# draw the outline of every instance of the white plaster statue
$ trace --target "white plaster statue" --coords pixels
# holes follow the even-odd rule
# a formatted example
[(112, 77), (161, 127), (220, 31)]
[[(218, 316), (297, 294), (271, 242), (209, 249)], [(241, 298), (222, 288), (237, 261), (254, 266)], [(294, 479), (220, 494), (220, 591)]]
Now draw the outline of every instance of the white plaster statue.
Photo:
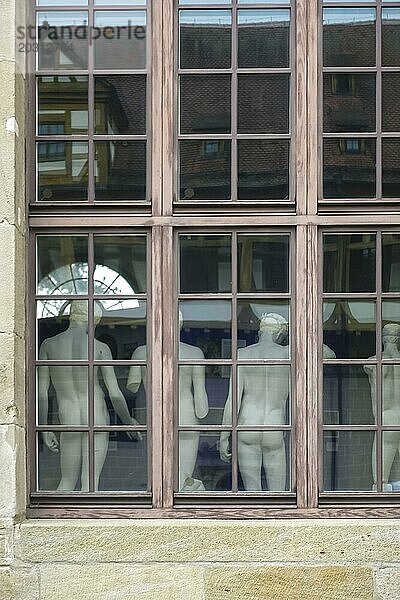
[[(199, 424), (199, 420), (205, 418), (209, 412), (208, 400), (205, 385), (205, 366), (191, 366), (181, 365), (179, 369), (179, 421), (181, 425), (194, 426)], [(192, 477), (197, 458), (199, 441), (199, 432), (186, 431), (179, 434), (179, 491), (200, 491), (205, 489), (201, 481)], [(140, 387), (141, 381), (145, 382), (145, 376), (144, 367), (138, 366), (131, 366), (127, 386), (132, 393), (136, 393)], [(203, 360), (204, 356), (202, 350), (194, 346), (181, 342), (179, 342), (179, 354), (180, 358), (194, 361)], [(146, 360), (146, 346), (141, 346), (135, 350), (132, 356), (132, 360)], [(179, 326), (182, 330), (183, 322), (183, 317), (180, 310), (179, 315)]]
[[(48, 417), (48, 391), (51, 383), (55, 390), (60, 425), (77, 426), (88, 424), (88, 369), (83, 366), (43, 366), (39, 367), (38, 388), (39, 424), (46, 424)], [(59, 440), (55, 432), (43, 432), (42, 436), (45, 444), (51, 451), (60, 453), (61, 479), (56, 491), (74, 491), (79, 480), (81, 480), (81, 491), (88, 491), (88, 439), (87, 434), (79, 432), (60, 433)], [(39, 356), (40, 360), (87, 360), (88, 344), (88, 318), (86, 301), (74, 300), (71, 304), (69, 327), (66, 331), (44, 340), (40, 347)], [(94, 424), (99, 425), (108, 425), (110, 420), (104, 393), (99, 382), (99, 369), (115, 412), (125, 425), (138, 425), (137, 421), (131, 417), (126, 401), (120, 389), (112, 366), (94, 367)], [(95, 489), (97, 490), (100, 476), (107, 454), (109, 433), (100, 431), (95, 438)], [(94, 360), (113, 361), (110, 349), (106, 344), (94, 339)], [(98, 324), (102, 315), (101, 305), (95, 303), (94, 322)], [(141, 434), (127, 433), (130, 439), (141, 439)]]
[[(244, 365), (238, 367), (237, 397), (238, 425), (284, 425), (286, 421), (286, 406), (290, 390), (290, 365), (276, 365), (254, 366)], [(262, 468), (264, 471), (269, 491), (284, 491), (286, 482), (286, 455), (283, 431), (261, 431), (249, 432), (238, 433), (238, 453), (239, 467), (245, 490), (254, 491), (262, 491)], [(280, 360), (289, 358), (289, 346), (282, 346), (279, 342), (286, 338), (288, 329), (287, 321), (279, 314), (270, 313), (262, 315), (259, 330), (259, 341), (255, 344), (238, 350), (238, 358), (243, 360), (250, 359), (271, 359)], [(225, 462), (231, 461), (231, 455), (228, 450), (230, 432), (222, 432), (220, 436), (220, 457)], [(229, 426), (232, 421), (232, 380), (224, 411), (223, 424)]]
[[(382, 425), (400, 425), (400, 365), (385, 365), (382, 371)], [(383, 433), (382, 450), (382, 479), (383, 491), (392, 491), (392, 485), (389, 481), (391, 470), (397, 452), (400, 452), (400, 431), (387, 431)], [(393, 323), (389, 323), (382, 328), (382, 336), (383, 348), (382, 357), (389, 359), (400, 359), (399, 342), (400, 344), (400, 325)], [(364, 371), (368, 375), (371, 391), (372, 406), (374, 415), (376, 417), (376, 367), (373, 365), (364, 365)], [(373, 490), (376, 490), (377, 479), (376, 468), (376, 437), (375, 435), (372, 454)], [(372, 358), (376, 359), (376, 355)]]

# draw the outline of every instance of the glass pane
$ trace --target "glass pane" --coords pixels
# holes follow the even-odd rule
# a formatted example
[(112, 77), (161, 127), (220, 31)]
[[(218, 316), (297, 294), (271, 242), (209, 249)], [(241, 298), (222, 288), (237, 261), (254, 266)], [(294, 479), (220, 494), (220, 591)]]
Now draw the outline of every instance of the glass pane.
[[(53, 236), (41, 235), (37, 238), (37, 294), (46, 295), (86, 294), (88, 290), (88, 236), (71, 236), (61, 235)], [(47, 315), (44, 311), (43, 316), (58, 316), (58, 312)]]
[(113, 12), (107, 11), (96, 11), (94, 17), (94, 21), (96, 36), (94, 41), (95, 59), (95, 69), (146, 69), (146, 11), (118, 11)]
[(289, 249), (290, 235), (247, 235), (238, 235), (238, 288), (239, 292), (280, 292), (284, 293), (289, 291)]
[(109, 6), (120, 5), (145, 6), (147, 0), (94, 0), (94, 4), (97, 5), (107, 5)]
[(400, 8), (387, 8), (382, 10), (382, 66), (400, 66)]
[(223, 4), (231, 4), (231, 0), (218, 0), (216, 3), (216, 0), (179, 0), (179, 4), (182, 5), (187, 5), (194, 4), (198, 5)]
[(105, 141), (95, 142), (95, 194), (96, 200), (146, 200), (146, 141), (123, 141)]
[(373, 447), (374, 437), (374, 432), (370, 431), (324, 431), (324, 491), (372, 491), (373, 480), (372, 467), (375, 460)]
[[(225, 403), (228, 396), (231, 367), (227, 365), (212, 365), (206, 366), (202, 365), (181, 365), (179, 368), (179, 423), (183, 426), (210, 425), (222, 425)], [(231, 419), (224, 421), (224, 425), (231, 426)]]
[(335, 354), (337, 358), (371, 358), (376, 356), (376, 335), (375, 331), (376, 317), (375, 302), (366, 300), (352, 300), (348, 301), (340, 300), (324, 301), (323, 312), (324, 342)]
[(207, 433), (192, 431), (179, 432), (179, 484), (178, 491), (185, 493), (202, 493), (230, 491), (232, 486), (231, 479), (231, 468), (230, 464), (222, 461), (220, 457), (219, 443), (220, 437), (218, 433)]
[(181, 133), (190, 133), (194, 134), (205, 133), (229, 133), (231, 129), (231, 76), (195, 75), (193, 76), (181, 76), (180, 81), (180, 101)]
[(263, 366), (239, 365), (237, 381), (238, 424), (247, 426), (262, 425), (285, 425), (290, 423), (290, 366), (281, 366), (269, 365)]
[(344, 73), (324, 74), (324, 132), (354, 132), (375, 131), (375, 101), (376, 97), (375, 84), (375, 75), (365, 75)]
[(398, 449), (400, 445), (400, 431), (386, 431), (382, 433), (382, 480), (383, 492), (400, 492), (400, 469)]
[(227, 140), (186, 140), (180, 142), (180, 199), (185, 200), (228, 200), (231, 196), (231, 142)]
[(238, 301), (237, 305), (238, 321), (238, 359), (245, 360), (274, 359), (289, 359), (290, 355), (289, 342), (289, 322), (290, 306), (288, 300), (253, 300), (251, 301)]
[(375, 9), (359, 8), (336, 8), (328, 9), (324, 8), (323, 13), (323, 58), (324, 66), (374, 66), (376, 62), (376, 32), (375, 25), (376, 13)]
[[(400, 131), (400, 109), (398, 101), (398, 95), (400, 91), (400, 73), (382, 73), (382, 127), (384, 131)], [(394, 163), (393, 167), (397, 166)]]
[(88, 13), (75, 11), (55, 12), (38, 12), (37, 19), (38, 53), (38, 69), (62, 69), (71, 70), (88, 68)]
[[(238, 0), (238, 5), (242, 4), (246, 5), (247, 4), (276, 4), (275, 0)], [(289, 4), (291, 0), (282, 0), (278, 3), (281, 4)]]
[(36, 5), (39, 6), (71, 6), (86, 5), (88, 4), (88, 0), (36, 0)]
[(400, 195), (400, 164), (399, 160), (400, 152), (400, 139), (382, 139), (382, 193), (383, 197), (390, 198), (394, 197), (399, 199)]
[(231, 245), (231, 235), (180, 235), (180, 287), (181, 293), (207, 293), (230, 292), (232, 284)]
[[(382, 331), (383, 341), (384, 343), (384, 334), (388, 335), (389, 337), (393, 335), (398, 335), (398, 325), (400, 322), (400, 300), (386, 300), (382, 302), (382, 320), (386, 327), (384, 327)], [(389, 342), (386, 354), (387, 354), (386, 358), (397, 358), (400, 354), (395, 354), (395, 348)], [(385, 356), (385, 350), (384, 352), (384, 358)]]
[(281, 431), (247, 431), (238, 433), (238, 459), (240, 479), (239, 484), (239, 490), (250, 491), (260, 491), (279, 492), (291, 490), (290, 477), (290, 433)]
[(88, 123), (88, 78), (85, 76), (49, 76), (37, 78), (38, 118), (38, 134), (47, 136), (52, 135), (60, 135), (69, 134), (78, 135), (87, 133)]
[(324, 139), (324, 198), (372, 198), (376, 196), (376, 147), (375, 140), (363, 138)]
[(183, 10), (179, 12), (180, 32), (180, 68), (185, 69), (206, 69), (231, 68), (231, 11), (225, 10)]
[(382, 237), (382, 288), (383, 292), (396, 292), (400, 291), (400, 235), (390, 234), (384, 234)]
[(38, 201), (87, 201), (88, 169), (88, 142), (47, 141), (37, 143)]
[(115, 298), (114, 300), (100, 301), (95, 302), (95, 324), (96, 328), (95, 355), (95, 360), (129, 360), (137, 347), (146, 345), (147, 320), (146, 313), (146, 302), (135, 299), (131, 299), (123, 300)]
[(131, 75), (127, 76), (95, 76), (95, 134), (124, 135), (146, 134), (146, 75)]
[(204, 359), (231, 358), (231, 302), (227, 300), (186, 300), (180, 302), (179, 324), (181, 329), (179, 349), (179, 359), (194, 361)]
[(324, 280), (323, 289), (325, 293), (362, 292), (374, 292), (376, 287), (376, 236), (369, 234), (337, 235), (323, 235), (324, 245)]
[(121, 366), (104, 365), (100, 367), (94, 367), (94, 390), (95, 407), (94, 422), (96, 426), (146, 425), (147, 420), (147, 400), (146, 396), (147, 382), (147, 369), (145, 365)]
[(87, 334), (88, 320), (88, 302), (84, 300), (75, 300), (71, 301), (37, 301), (37, 321), (38, 355), (41, 360), (88, 360), (88, 338)]
[(145, 235), (124, 235), (120, 236), (104, 235), (94, 235), (94, 259), (95, 263), (94, 282), (94, 293), (102, 295), (130, 295), (146, 293), (146, 281), (147, 277), (146, 268), (146, 255), (147, 239)]
[(238, 140), (238, 200), (289, 199), (289, 140)]
[(99, 491), (127, 491), (146, 492), (148, 484), (147, 463), (147, 435), (144, 431), (139, 433), (127, 432), (100, 432), (95, 434), (95, 444), (96, 460), (95, 467), (96, 481)]
[(290, 76), (286, 74), (272, 75), (256, 74), (258, 75), (238, 75), (238, 133), (288, 133), (289, 129), (289, 86)]
[[(386, 426), (396, 426), (400, 425), (399, 397), (398, 392), (400, 388), (400, 365), (382, 365), (382, 406), (383, 410), (382, 417), (382, 423)], [(394, 356), (389, 358), (400, 358), (400, 353), (398, 349), (398, 344), (400, 337), (400, 328), (398, 325), (390, 332), (394, 335), (384, 337), (384, 355), (388, 354), (389, 345), (394, 351)], [(389, 357), (385, 355), (384, 358)]]
[(363, 425), (374, 424), (375, 420), (376, 402), (376, 365), (325, 365), (323, 372), (323, 409), (324, 425)]
[(238, 68), (282, 68), (289, 67), (290, 14), (290, 10), (238, 10)]
[(83, 432), (49, 432), (38, 433), (38, 490), (45, 491), (72, 492), (77, 491), (89, 492), (88, 472), (88, 434)]
[[(42, 425), (74, 425), (83, 426), (88, 425), (88, 368), (79, 366), (39, 366), (37, 370), (37, 424)], [(44, 352), (41, 358), (46, 359)], [(65, 344), (65, 339), (60, 342)], [(53, 347), (49, 345), (49, 350)], [(65, 354), (65, 351), (60, 353)]]

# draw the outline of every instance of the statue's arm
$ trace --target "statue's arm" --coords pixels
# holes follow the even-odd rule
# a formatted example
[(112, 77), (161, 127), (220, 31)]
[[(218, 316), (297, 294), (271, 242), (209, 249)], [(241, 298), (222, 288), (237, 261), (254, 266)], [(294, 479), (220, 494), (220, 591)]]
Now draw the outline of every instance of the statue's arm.
[(206, 390), (205, 385), (205, 365), (193, 366), (192, 379), (194, 395), (194, 403), (195, 413), (198, 419), (202, 419), (206, 417), (209, 411), (208, 399)]
[[(113, 366), (101, 366), (101, 371), (105, 385), (107, 389), (113, 407), (122, 422), (123, 423), (129, 425), (138, 425), (137, 421), (131, 417), (126, 400), (119, 387)], [(102, 360), (108, 360), (112, 361), (112, 355), (110, 349), (106, 344), (102, 344), (101, 349)]]
[[(132, 365), (129, 372), (127, 383), (127, 389), (131, 392), (135, 394), (137, 393), (140, 387), (143, 377), (143, 367), (139, 365)], [(131, 360), (138, 360), (142, 358), (140, 355), (140, 348), (137, 348), (132, 355)]]
[[(48, 392), (50, 385), (50, 370), (48, 366), (40, 366), (38, 369), (38, 400), (39, 424), (43, 425), (47, 424), (48, 418)], [(46, 446), (53, 452), (58, 452), (59, 444), (58, 439), (55, 433), (50, 431), (42, 432), (42, 438)], [(41, 346), (39, 352), (39, 360), (49, 360), (46, 341), (44, 341)]]

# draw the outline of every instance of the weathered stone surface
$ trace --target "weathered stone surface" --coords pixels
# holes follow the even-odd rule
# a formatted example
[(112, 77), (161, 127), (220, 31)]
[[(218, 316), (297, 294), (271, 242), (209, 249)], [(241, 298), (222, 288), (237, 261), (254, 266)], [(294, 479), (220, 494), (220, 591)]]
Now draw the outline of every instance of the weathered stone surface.
[(346, 600), (373, 600), (373, 583), (372, 570), (365, 568), (325, 567), (255, 567), (233, 568), (229, 567), (213, 568), (207, 568), (205, 575), (205, 600), (211, 600)]
[(0, 333), (0, 424), (18, 424), (22, 425), (24, 423), (25, 403), (24, 359), (24, 344), (23, 340), (14, 334)]
[(19, 514), (24, 510), (25, 502), (25, 445), (24, 440), (25, 436), (24, 431), (21, 427), (14, 425), (0, 425), (0, 518), (12, 518)]
[(0, 569), (0, 600), (39, 600), (39, 586), (38, 575), (33, 570), (25, 569), (8, 569)]
[(6, 542), (8, 533), (6, 527), (0, 527), (0, 565), (3, 565), (8, 563), (7, 557), (7, 553)]
[(188, 566), (183, 567), (175, 566), (133, 566), (116, 564), (88, 565), (43, 565), (40, 569), (41, 600), (69, 600), (73, 599), (86, 600), (191, 600), (203, 600), (203, 582), (202, 569)]
[(65, 520), (31, 521), (24, 522), (16, 533), (16, 551), (18, 558), (35, 562), (76, 562), (88, 563), (113, 561), (120, 562), (149, 562), (153, 561), (182, 562), (198, 561), (207, 562), (285, 562), (292, 561), (333, 564), (354, 562), (358, 564), (375, 562), (384, 563), (400, 560), (400, 522), (396, 520), (332, 520), (256, 521), (207, 521), (135, 520), (69, 521)]
[(25, 292), (24, 262), (18, 262), (18, 257), (21, 257), (21, 251), (23, 244), (23, 237), (14, 226), (6, 223), (0, 223), (0, 272), (2, 275), (0, 279), (0, 290), (1, 306), (7, 310), (0, 310), (0, 332), (7, 333), (16, 333), (23, 339), (25, 322), (24, 316)]
[(399, 600), (400, 596), (400, 564), (398, 568), (385, 568), (377, 570), (375, 574), (375, 587), (376, 595), (375, 600)]

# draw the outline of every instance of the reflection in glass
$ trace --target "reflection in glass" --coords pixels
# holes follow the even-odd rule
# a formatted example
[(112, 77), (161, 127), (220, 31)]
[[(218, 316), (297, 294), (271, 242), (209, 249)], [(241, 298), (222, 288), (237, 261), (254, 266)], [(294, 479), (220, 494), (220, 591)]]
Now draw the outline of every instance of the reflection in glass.
[(181, 340), (179, 353), (180, 359), (194, 360), (223, 358), (227, 359), (231, 358), (231, 302), (227, 300), (182, 300), (179, 304), (182, 318), (181, 324)]
[(376, 194), (376, 157), (375, 140), (363, 138), (337, 138), (337, 139), (324, 139), (324, 168), (323, 172), (324, 184), (324, 198), (373, 198)]
[(227, 140), (185, 140), (180, 142), (180, 199), (185, 200), (228, 200), (231, 196), (231, 142)]
[(382, 234), (382, 288), (383, 292), (396, 292), (400, 291), (400, 235), (392, 234)]
[[(88, 424), (88, 368), (84, 366), (67, 366), (41, 366), (37, 368), (37, 425), (73, 425), (84, 426)], [(47, 349), (45, 347), (40, 356), (41, 360), (46, 360)], [(51, 353), (51, 345), (48, 346), (51, 357), (55, 359), (54, 353)]]
[(70, 134), (79, 135), (87, 133), (88, 123), (88, 76), (47, 76), (37, 78), (38, 124), (38, 135), (59, 135)]
[(133, 491), (146, 492), (148, 479), (147, 470), (147, 433), (121, 432), (103, 432), (95, 433), (95, 456), (103, 456), (103, 465), (99, 459), (96, 463), (96, 479), (99, 479), (98, 491)]
[(87, 200), (88, 170), (88, 142), (51, 141), (37, 142), (37, 156), (38, 188), (37, 197), (38, 201), (70, 201)]
[(83, 70), (88, 68), (88, 33), (87, 29), (88, 19), (88, 13), (75, 11), (53, 12), (46, 11), (37, 13), (38, 60), (38, 69), (61, 69), (74, 70), (78, 69)]
[(400, 445), (400, 431), (384, 431), (382, 434), (382, 482), (383, 492), (400, 492), (400, 487), (399, 453)]
[(333, 350), (337, 358), (368, 358), (376, 354), (376, 335), (375, 331), (376, 317), (375, 302), (366, 300), (352, 300), (348, 301), (340, 300), (324, 301), (323, 317), (324, 329), (324, 343)]
[(221, 460), (219, 453), (219, 435), (217, 432), (213, 433), (208, 433), (192, 431), (181, 431), (179, 434), (179, 485), (178, 490), (184, 493), (200, 493), (230, 491), (232, 486), (231, 479), (231, 466)]
[(56, 6), (71, 6), (86, 5), (88, 4), (88, 0), (36, 0), (36, 4), (39, 6), (49, 6), (47, 5)]
[(231, 129), (231, 75), (188, 75), (180, 77), (180, 101), (181, 133), (229, 133)]
[(272, 10), (253, 10), (238, 10), (238, 68), (282, 68), (289, 67), (290, 14), (290, 10)]
[[(399, 394), (400, 386), (400, 364), (382, 365), (382, 400), (383, 408), (382, 421), (383, 425), (392, 426), (396, 426), (400, 425), (400, 398)], [(397, 356), (400, 361), (400, 353), (398, 349), (398, 343), (400, 340), (400, 327), (396, 326), (396, 335), (392, 336), (391, 346), (396, 347), (394, 352)], [(387, 342), (386, 347), (388, 346), (389, 342)]]
[(83, 432), (60, 432), (48, 431), (38, 433), (38, 490), (45, 491), (71, 492), (78, 491), (88, 492), (89, 488), (88, 471), (88, 434)]
[(128, 141), (101, 141), (95, 142), (96, 157), (95, 162), (95, 196), (97, 200), (145, 200), (146, 196), (146, 141)]
[[(56, 236), (40, 235), (36, 237), (37, 243), (37, 295), (65, 295), (86, 294), (88, 290), (88, 237), (83, 235), (77, 236), (58, 235)], [(49, 315), (43, 313), (43, 317), (53, 315), (52, 311)]]
[[(200, 425), (221, 425), (224, 409), (226, 399), (228, 395), (231, 370), (230, 365), (180, 365), (179, 370), (179, 422), (181, 426)], [(207, 404), (208, 410), (208, 414), (204, 415), (205, 411), (200, 409), (205, 406), (204, 399)], [(223, 424), (229, 426), (232, 422)]]
[[(239, 358), (248, 359), (259, 359), (268, 358), (289, 359), (290, 354), (289, 349), (289, 333), (290, 311), (289, 301), (285, 300), (260, 300), (244, 301), (240, 300), (237, 304), (238, 324), (238, 338)], [(274, 344), (272, 349), (264, 349), (263, 344), (254, 348), (249, 352), (245, 347), (260, 343), (260, 330), (263, 318), (271, 315), (276, 324), (273, 323), (266, 329), (271, 330)]]
[[(101, 319), (97, 325), (96, 330), (96, 360), (129, 360), (137, 347), (142, 346), (146, 344), (147, 319), (146, 314), (146, 302), (141, 300), (133, 299), (120, 299), (116, 298), (112, 300), (107, 300), (97, 301), (96, 304), (102, 312)], [(105, 355), (103, 357), (102, 344), (106, 344)]]
[[(192, 4), (201, 5), (205, 5), (216, 4), (215, 0), (179, 0), (179, 4), (182, 5), (188, 5)], [(231, 0), (218, 0), (218, 4), (231, 4)]]
[(399, 162), (400, 150), (400, 141), (398, 138), (382, 139), (382, 196), (388, 198), (400, 198), (400, 166)]
[(239, 485), (239, 490), (250, 491), (263, 491), (276, 492), (289, 491), (291, 487), (290, 480), (290, 433), (286, 431), (247, 431), (238, 433), (238, 458), (240, 478)]
[(256, 235), (242, 234), (238, 236), (238, 288), (239, 292), (278, 292), (287, 293), (289, 290), (289, 247), (290, 235)]
[[(383, 323), (389, 326), (381, 332), (383, 336), (386, 330), (387, 335), (398, 335), (397, 331), (390, 333), (390, 327), (394, 326), (394, 330), (400, 322), (400, 301), (394, 299), (392, 300), (384, 300), (382, 303), (382, 319)], [(394, 354), (394, 350), (395, 346), (388, 346), (388, 359), (390, 356), (390, 354)], [(393, 358), (397, 358), (397, 354), (391, 357)]]
[(374, 438), (374, 432), (370, 431), (325, 431), (323, 440), (324, 456), (324, 491), (371, 491), (373, 483), (372, 464), (371, 460)]
[(94, 235), (94, 259), (95, 263), (94, 280), (94, 293), (101, 295), (129, 295), (146, 293), (146, 253), (147, 239), (145, 235), (124, 235), (120, 236), (108, 235)]
[(230, 292), (232, 283), (231, 260), (231, 235), (180, 235), (180, 287), (181, 293), (205, 293)]
[(94, 0), (94, 4), (97, 5), (106, 5), (110, 6), (115, 5), (126, 5), (141, 6), (145, 6), (147, 1), (148, 0)]
[[(284, 425), (289, 424), (290, 418), (290, 366), (264, 365), (238, 365), (237, 383), (238, 421), (239, 425)], [(244, 358), (240, 350), (239, 359)], [(271, 356), (265, 356), (262, 358), (274, 358)]]
[(146, 134), (146, 75), (130, 75), (124, 76), (119, 75), (95, 76), (95, 134), (127, 135)]
[[(262, 0), (238, 0), (238, 4), (244, 4), (242, 5), (251, 4), (275, 4), (275, 0), (266, 0), (268, 1)], [(278, 3), (282, 4), (289, 4), (291, 0), (282, 0), (283, 1)]]
[[(400, 131), (400, 109), (398, 101), (400, 90), (400, 73), (382, 73), (382, 127), (384, 131), (394, 131), (392, 132)], [(395, 164), (392, 165), (395, 169)]]
[(185, 69), (206, 69), (231, 68), (231, 11), (225, 10), (183, 10), (179, 12), (180, 34), (180, 68)]
[(324, 282), (323, 289), (325, 293), (362, 292), (374, 292), (376, 287), (376, 236), (371, 234), (356, 234), (348, 235), (327, 234), (323, 235), (324, 245)]
[(382, 8), (382, 66), (400, 66), (400, 8)]
[(363, 425), (374, 424), (375, 405), (376, 397), (375, 391), (376, 371), (376, 365), (361, 366), (363, 365), (325, 365), (323, 372), (323, 409), (324, 425)]
[(238, 140), (238, 200), (255, 200), (288, 199), (289, 195), (289, 140)]
[(376, 13), (375, 9), (363, 8), (324, 8), (323, 13), (323, 66), (335, 66), (339, 67), (348, 66), (374, 66), (376, 61), (375, 48), (376, 31), (375, 26)]
[[(145, 364), (137, 365), (130, 366), (126, 365), (120, 365), (110, 366), (106, 365), (96, 368), (96, 373), (105, 396), (106, 410), (96, 413), (95, 426), (119, 426), (128, 424), (135, 425), (145, 425), (147, 421), (147, 398), (146, 394), (147, 386), (147, 368)], [(122, 392), (123, 399), (119, 396), (112, 398), (103, 381), (116, 378), (117, 388), (114, 380), (114, 389), (118, 392), (118, 388)], [(125, 402), (127, 408), (123, 407)], [(121, 412), (122, 405), (124, 412)], [(136, 421), (132, 420), (132, 416)]]
[[(37, 301), (37, 321), (38, 355), (41, 360), (87, 360), (88, 356), (87, 328), (88, 316), (88, 302), (83, 300), (75, 301), (45, 301)], [(79, 344), (76, 343), (78, 334), (80, 335)]]
[(94, 41), (95, 59), (95, 68), (100, 69), (146, 69), (146, 11), (96, 11), (94, 14), (94, 24), (97, 29), (98, 36)]
[(324, 132), (354, 132), (375, 131), (375, 102), (376, 98), (375, 83), (375, 75), (370, 75), (347, 73), (337, 73), (333, 74), (329, 73), (324, 75)]
[(255, 75), (238, 75), (238, 133), (288, 133), (289, 129), (289, 86), (290, 76), (286, 74), (271, 75), (259, 74)]

